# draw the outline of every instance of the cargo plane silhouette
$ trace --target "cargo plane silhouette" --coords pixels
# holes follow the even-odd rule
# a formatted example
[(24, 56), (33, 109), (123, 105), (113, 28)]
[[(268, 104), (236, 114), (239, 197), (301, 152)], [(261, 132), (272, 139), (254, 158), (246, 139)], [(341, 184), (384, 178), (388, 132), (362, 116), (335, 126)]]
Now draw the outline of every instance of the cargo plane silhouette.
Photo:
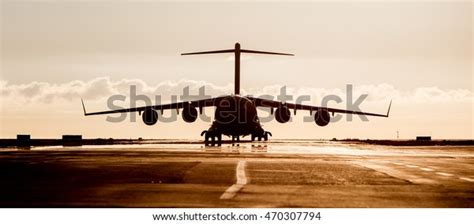
[(158, 111), (169, 110), (182, 110), (182, 116), (183, 120), (190, 123), (196, 121), (198, 113), (202, 113), (202, 107), (215, 107), (215, 111), (214, 120), (208, 130), (204, 130), (201, 134), (204, 138), (206, 144), (221, 144), (222, 140), (222, 135), (231, 136), (233, 141), (240, 141), (241, 136), (251, 136), (252, 141), (259, 140), (267, 140), (271, 133), (263, 129), (257, 113), (257, 107), (265, 107), (270, 108), (271, 113), (279, 123), (285, 123), (289, 121), (291, 116), (290, 110), (308, 110), (314, 117), (315, 123), (319, 126), (326, 126), (329, 122), (331, 117), (330, 113), (340, 113), (384, 117), (388, 117), (390, 111), (391, 101), (386, 114), (379, 114), (317, 106), (290, 103), (240, 95), (240, 55), (244, 53), (295, 56), (292, 54), (241, 49), (240, 43), (236, 43), (234, 49), (219, 50), (187, 53), (182, 53), (181, 55), (215, 54), (226, 53), (233, 53), (235, 57), (234, 82), (234, 94), (206, 99), (191, 101), (186, 101), (160, 105), (154, 105), (114, 110), (88, 113), (85, 108), (83, 100), (82, 104), (85, 116), (119, 113), (138, 112), (141, 114), (143, 122), (147, 125), (153, 125), (157, 123), (158, 119)]

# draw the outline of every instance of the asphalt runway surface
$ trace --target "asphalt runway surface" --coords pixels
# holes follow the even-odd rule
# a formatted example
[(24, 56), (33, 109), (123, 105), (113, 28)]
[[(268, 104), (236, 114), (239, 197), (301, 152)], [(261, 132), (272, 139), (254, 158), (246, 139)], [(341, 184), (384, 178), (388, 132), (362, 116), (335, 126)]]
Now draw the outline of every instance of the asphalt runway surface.
[(29, 150), (13, 149), (0, 149), (0, 207), (369, 207), (373, 208), (414, 207), (430, 208), (435, 207), (474, 207), (474, 146), (428, 146), (402, 147), (308, 141), (273, 142), (259, 145), (250, 143), (235, 145), (228, 144), (218, 147), (206, 147), (200, 144), (172, 144), (64, 147), (34, 147)]

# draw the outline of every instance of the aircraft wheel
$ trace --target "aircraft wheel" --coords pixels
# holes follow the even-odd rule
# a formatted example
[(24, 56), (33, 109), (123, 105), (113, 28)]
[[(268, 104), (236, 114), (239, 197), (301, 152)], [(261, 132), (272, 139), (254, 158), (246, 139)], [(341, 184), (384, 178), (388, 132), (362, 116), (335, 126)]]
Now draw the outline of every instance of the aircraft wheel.
[(222, 136), (223, 135), (219, 134), (217, 136), (217, 144), (220, 146), (222, 143)]
[(213, 135), (211, 138), (212, 142), (211, 140), (212, 143), (211, 143), (213, 147), (215, 144), (215, 138), (217, 138)]
[(209, 133), (207, 132), (204, 133), (205, 145), (209, 145)]

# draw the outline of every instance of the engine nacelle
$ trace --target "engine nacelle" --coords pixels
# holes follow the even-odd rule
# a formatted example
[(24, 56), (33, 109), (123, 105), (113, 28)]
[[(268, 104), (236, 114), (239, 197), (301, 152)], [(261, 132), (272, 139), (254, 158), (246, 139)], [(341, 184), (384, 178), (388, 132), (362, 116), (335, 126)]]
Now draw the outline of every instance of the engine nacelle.
[(143, 122), (147, 125), (153, 125), (157, 123), (158, 119), (158, 114), (155, 110), (151, 109), (146, 109), (143, 111), (142, 118)]
[(289, 121), (291, 117), (291, 114), (289, 108), (285, 106), (280, 106), (280, 107), (276, 109), (274, 114), (276, 119), (279, 123), (285, 123)]
[(184, 121), (190, 123), (196, 121), (197, 117), (198, 117), (198, 113), (196, 107), (195, 107), (191, 105), (187, 104), (188, 105), (184, 105), (182, 113), (182, 117)]
[(314, 116), (315, 122), (318, 126), (326, 126), (330, 121), (330, 115), (328, 111), (326, 110), (318, 110), (315, 114)]

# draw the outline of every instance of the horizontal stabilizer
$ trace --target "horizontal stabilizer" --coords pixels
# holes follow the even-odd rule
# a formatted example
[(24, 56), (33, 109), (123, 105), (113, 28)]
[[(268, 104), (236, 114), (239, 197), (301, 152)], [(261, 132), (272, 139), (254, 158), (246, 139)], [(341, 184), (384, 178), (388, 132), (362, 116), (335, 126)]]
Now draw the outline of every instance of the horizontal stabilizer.
[(197, 52), (183, 53), (180, 55), (190, 55), (209, 54), (230, 53), (234, 53), (235, 58), (234, 81), (234, 94), (239, 96), (240, 92), (240, 55), (243, 53), (263, 54), (272, 55), (277, 55), (294, 56), (294, 54), (284, 53), (273, 52), (261, 51), (251, 50), (241, 49), (241, 45), (239, 43), (235, 43), (234, 49), (221, 50), (207, 51)]
[(260, 51), (250, 50), (242, 49), (241, 52), (243, 53), (247, 53), (264, 54), (279, 55), (294, 56), (294, 54), (284, 53), (270, 52)]
[(211, 54), (228, 53), (232, 53), (236, 50), (232, 49), (227, 49), (229, 50), (221, 50), (211, 51), (197, 52), (183, 53), (180, 55), (190, 55), (207, 54)]

